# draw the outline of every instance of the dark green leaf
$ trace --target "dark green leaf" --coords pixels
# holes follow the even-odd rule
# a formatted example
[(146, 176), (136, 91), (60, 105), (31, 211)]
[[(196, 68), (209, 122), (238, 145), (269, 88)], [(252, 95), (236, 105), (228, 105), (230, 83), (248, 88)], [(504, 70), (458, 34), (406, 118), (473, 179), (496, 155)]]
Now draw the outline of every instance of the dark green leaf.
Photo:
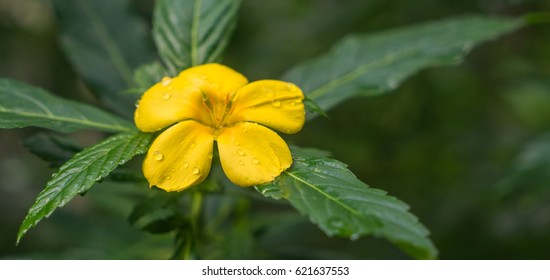
[(134, 73), (134, 80), (139, 88), (139, 95), (143, 94), (146, 90), (158, 82), (165, 76), (169, 75), (168, 71), (158, 62), (154, 62), (152, 63), (146, 64), (139, 67)]
[(409, 207), (398, 199), (387, 195), (384, 191), (372, 188), (357, 179), (355, 175), (347, 169), (347, 165), (332, 159), (315, 157), (308, 152), (303, 152), (299, 149), (293, 149), (294, 162), (291, 168), (276, 178), (274, 182), (257, 187), (258, 191), (265, 196), (277, 199), (283, 198), (302, 213), (306, 215), (326, 233), (330, 236), (335, 235), (346, 237), (353, 239), (369, 234), (386, 238), (414, 257), (422, 259), (436, 257), (437, 251), (428, 237), (429, 232), (423, 225), (419, 223), (417, 218), (408, 211)]
[(336, 45), (330, 52), (316, 59), (293, 68), (283, 76), (283, 80), (293, 82), (300, 86), (306, 95), (318, 104), (322, 110), (327, 110), (347, 99), (360, 95), (376, 95), (391, 91), (396, 88), (407, 78), (417, 72), (428, 67), (452, 64), (456, 64), (476, 45), (517, 29), (524, 24), (521, 20), (501, 18), (471, 16), (447, 20), (429, 22), (374, 34), (349, 36)]
[(143, 230), (150, 233), (156, 234), (160, 234), (169, 232), (178, 228), (182, 226), (185, 223), (181, 220), (174, 216), (172, 216), (165, 218), (151, 221), (151, 222), (144, 226), (142, 229)]
[(157, 0), (153, 20), (154, 26), (153, 35), (160, 54), (172, 75), (186, 68), (219, 60), (235, 27), (236, 14), (240, 4), (240, 0)]
[(18, 128), (28, 126), (36, 126), (51, 129), (60, 132), (69, 132), (81, 129), (94, 129), (111, 132), (117, 132), (131, 130), (133, 126), (132, 124), (115, 116), (90, 106), (67, 100), (57, 97), (46, 91), (17, 81), (5, 79), (0, 79), (0, 128)]
[(118, 166), (128, 161), (136, 155), (146, 152), (153, 138), (153, 134), (146, 134), (139, 132), (133, 132), (115, 135), (94, 146), (85, 149), (77, 154), (70, 160), (65, 163), (47, 184), (44, 190), (40, 192), (34, 204), (30, 209), (21, 226), (18, 234), (17, 243), (28, 230), (34, 226), (42, 219), (52, 214), (58, 207), (62, 207), (78, 194), (86, 192), (93, 186), (95, 182), (105, 177)]
[(82, 150), (83, 148), (69, 138), (56, 135), (49, 133), (38, 133), (24, 139), (23, 144), (30, 151), (45, 161), (50, 163), (50, 167), (58, 167), (71, 158), (76, 153)]
[(135, 97), (122, 93), (127, 88), (135, 86), (132, 79), (133, 70), (142, 64), (154, 60), (154, 54), (152, 43), (148, 37), (149, 33), (148, 28), (144, 21), (130, 12), (128, 0), (119, 0), (115, 1), (107, 0), (53, 0), (61, 29), (62, 45), (74, 67), (83, 77), (96, 95), (111, 109), (125, 116), (131, 117), (134, 110)]

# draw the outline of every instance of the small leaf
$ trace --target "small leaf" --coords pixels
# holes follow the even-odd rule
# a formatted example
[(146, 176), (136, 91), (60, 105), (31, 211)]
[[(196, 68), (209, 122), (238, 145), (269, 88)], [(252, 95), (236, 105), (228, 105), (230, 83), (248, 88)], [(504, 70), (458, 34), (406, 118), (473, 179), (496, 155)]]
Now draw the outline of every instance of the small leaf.
[(124, 90), (133, 86), (133, 70), (142, 64), (154, 59), (154, 51), (148, 28), (145, 22), (131, 12), (128, 0), (119, 0), (115, 1), (107, 0), (54, 0), (53, 2), (60, 27), (62, 47), (75, 68), (91, 88), (93, 93), (111, 109), (116, 112), (128, 117), (132, 117), (134, 110), (135, 96), (124, 94)]
[(346, 37), (333, 48), (330, 52), (311, 61), (297, 66), (283, 75), (282, 80), (293, 82), (299, 86), (309, 98), (316, 102), (322, 110), (327, 110), (348, 99), (360, 95), (376, 95), (388, 92), (395, 89), (407, 78), (421, 70), (430, 67), (443, 65), (456, 64), (476, 45), (517, 29), (523, 25), (523, 21), (514, 19), (474, 16), (429, 22), (383, 32), (377, 34), (357, 35)]
[(0, 128), (18, 128), (28, 126), (34, 126), (51, 129), (60, 132), (70, 132), (82, 129), (95, 129), (110, 132), (130, 131), (134, 126), (130, 123), (120, 118), (90, 106), (67, 100), (57, 97), (46, 91), (17, 81), (0, 78)]
[(162, 59), (173, 75), (186, 68), (219, 60), (235, 27), (237, 11), (241, 0), (157, 0), (153, 18), (153, 36)]
[(36, 133), (24, 139), (23, 144), (30, 151), (45, 161), (50, 163), (50, 167), (58, 167), (71, 158), (76, 153), (82, 150), (83, 148), (69, 138), (49, 133)]
[(419, 223), (417, 218), (408, 211), (409, 207), (401, 201), (388, 195), (384, 191), (372, 188), (357, 179), (355, 175), (347, 169), (346, 165), (336, 160), (325, 158), (318, 158), (308, 152), (303, 153), (301, 149), (293, 149), (294, 162), (291, 168), (286, 171), (273, 182), (257, 187), (258, 191), (265, 196), (277, 199), (285, 198), (292, 205), (330, 236), (336, 235), (353, 239), (369, 234), (386, 238), (415, 258), (424, 259), (436, 258), (437, 251), (428, 237), (429, 232), (423, 225)]
[(136, 155), (146, 152), (153, 138), (153, 134), (146, 134), (139, 132), (132, 132), (115, 135), (94, 146), (85, 149), (77, 154), (70, 160), (65, 163), (47, 184), (45, 188), (38, 196), (21, 225), (17, 238), (17, 244), (29, 229), (33, 227), (42, 219), (51, 215), (58, 207), (62, 207), (78, 194), (86, 192), (93, 186), (95, 182), (105, 177), (118, 166), (128, 161)]
[(139, 95), (143, 94), (145, 91), (156, 83), (160, 82), (163, 77), (169, 75), (168, 71), (158, 62), (151, 62), (153, 63), (146, 64), (139, 67), (134, 73), (134, 80), (139, 88)]

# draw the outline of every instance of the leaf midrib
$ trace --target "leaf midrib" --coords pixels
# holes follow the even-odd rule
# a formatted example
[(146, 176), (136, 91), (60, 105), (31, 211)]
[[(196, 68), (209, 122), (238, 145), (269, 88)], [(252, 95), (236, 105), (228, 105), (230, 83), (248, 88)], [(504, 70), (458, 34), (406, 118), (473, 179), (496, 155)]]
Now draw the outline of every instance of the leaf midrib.
[(409, 56), (411, 54), (417, 52), (417, 48), (413, 48), (403, 51), (389, 54), (379, 59), (372, 61), (371, 62), (347, 72), (335, 78), (311, 91), (307, 96), (311, 99), (315, 100), (320, 98), (330, 91), (359, 77), (371, 71), (376, 67), (380, 67), (388, 65), (403, 57)]
[(355, 215), (359, 217), (361, 217), (361, 213), (343, 203), (335, 197), (331, 196), (314, 185), (308, 182), (304, 179), (300, 177), (295, 175), (292, 173), (288, 171), (284, 171), (284, 172), (298, 181), (311, 188), (315, 190), (330, 200), (333, 201), (340, 206)]
[(117, 131), (121, 132), (133, 130), (130, 127), (113, 125), (109, 125), (104, 123), (100, 123), (94, 122), (88, 120), (65, 118), (67, 117), (62, 117), (50, 114), (41, 114), (30, 112), (11, 110), (1, 107), (0, 108), (0, 113), (9, 113), (14, 114), (20, 116), (36, 118), (49, 120), (56, 121), (61, 121), (69, 123), (80, 124), (85, 125), (89, 127), (108, 129), (112, 131)]
[(203, 0), (195, 0), (193, 4), (193, 16), (191, 30), (191, 66), (195, 66), (198, 65), (198, 43), (199, 45), (198, 38), (199, 20), (202, 1)]

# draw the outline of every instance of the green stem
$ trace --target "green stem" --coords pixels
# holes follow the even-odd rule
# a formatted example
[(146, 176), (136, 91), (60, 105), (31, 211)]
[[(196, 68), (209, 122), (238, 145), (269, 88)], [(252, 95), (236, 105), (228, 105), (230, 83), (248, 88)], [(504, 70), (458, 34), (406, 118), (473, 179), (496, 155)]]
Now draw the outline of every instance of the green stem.
[(194, 246), (195, 248), (197, 238), (199, 237), (200, 231), (200, 219), (203, 201), (203, 196), (200, 191), (196, 191), (192, 193), (192, 198), (190, 218), (191, 229), (187, 232), (186, 237), (185, 245), (183, 255), (183, 259), (188, 260), (193, 259), (196, 254), (194, 251)]

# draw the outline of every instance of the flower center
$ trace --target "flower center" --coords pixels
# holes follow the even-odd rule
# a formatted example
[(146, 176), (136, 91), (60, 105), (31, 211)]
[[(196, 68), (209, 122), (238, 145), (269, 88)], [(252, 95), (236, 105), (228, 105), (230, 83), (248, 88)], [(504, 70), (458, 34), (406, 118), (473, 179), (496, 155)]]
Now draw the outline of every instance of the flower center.
[(223, 130), (226, 125), (226, 120), (233, 110), (233, 103), (231, 99), (232, 94), (227, 94), (225, 99), (216, 98), (215, 95), (202, 92), (202, 105), (205, 111), (208, 113), (210, 122), (208, 125), (214, 129), (214, 137), (216, 138)]

